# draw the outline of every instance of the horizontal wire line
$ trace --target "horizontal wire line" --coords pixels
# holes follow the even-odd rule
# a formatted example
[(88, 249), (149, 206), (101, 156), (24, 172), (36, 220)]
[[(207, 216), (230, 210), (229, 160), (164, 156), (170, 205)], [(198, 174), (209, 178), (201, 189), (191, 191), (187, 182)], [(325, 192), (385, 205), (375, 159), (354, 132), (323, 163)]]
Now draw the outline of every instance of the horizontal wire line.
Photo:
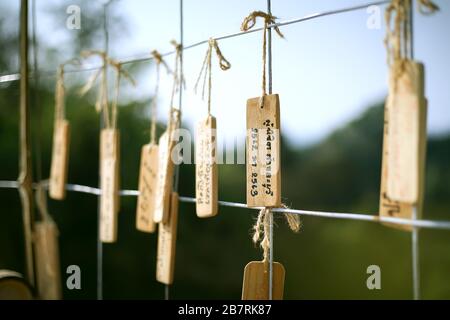
[[(312, 14), (299, 18), (280, 22), (271, 24), (268, 27), (270, 28), (284, 26), (303, 22), (314, 19), (331, 15), (338, 14), (364, 9), (372, 6), (388, 4), (392, 0), (385, 0), (383, 1), (377, 1), (355, 6), (349, 7)], [(120, 63), (125, 65), (126, 64), (146, 62), (154, 59), (154, 56), (144, 55), (121, 59)], [(222, 40), (237, 37), (243, 35), (261, 31), (265, 28), (259, 27), (246, 31), (242, 31), (221, 36), (215, 37), (214, 40)], [(12, 73), (14, 74), (0, 75), (0, 83), (16, 81), (20, 79), (20, 73)], [(100, 65), (96, 66), (90, 66), (83, 68), (69, 70), (65, 70), (65, 73), (72, 73), (94, 71), (99, 69), (103, 66)], [(183, 47), (183, 50), (187, 50), (208, 43), (210, 39), (204, 40)], [(51, 71), (39, 71), (40, 76), (55, 76), (55, 72)], [(163, 53), (162, 56), (168, 56), (173, 54), (177, 51), (168, 51), (170, 52)]]
[[(450, 221), (417, 220), (389, 217), (383, 217), (376, 215), (353, 213), (345, 213), (318, 211), (304, 210), (285, 208), (273, 208), (271, 212), (280, 213), (288, 213), (306, 216), (312, 216), (325, 218), (329, 218), (375, 222), (391, 223), (395, 224), (412, 226), (421, 228), (438, 229), (450, 230)], [(101, 189), (77, 184), (66, 184), (66, 190), (70, 191), (96, 195), (101, 195)], [(219, 205), (227, 207), (231, 207), (244, 209), (261, 210), (263, 207), (249, 207), (245, 204), (225, 201), (219, 201)], [(0, 181), (0, 188), (18, 188), (19, 185), (17, 181)], [(120, 190), (119, 193), (122, 196), (139, 196), (139, 191), (135, 190)], [(191, 197), (180, 196), (179, 199), (181, 202), (192, 203), (196, 203), (196, 199)], [(33, 184), (33, 188), (37, 188), (37, 184)], [(48, 187), (48, 184), (43, 185)]]

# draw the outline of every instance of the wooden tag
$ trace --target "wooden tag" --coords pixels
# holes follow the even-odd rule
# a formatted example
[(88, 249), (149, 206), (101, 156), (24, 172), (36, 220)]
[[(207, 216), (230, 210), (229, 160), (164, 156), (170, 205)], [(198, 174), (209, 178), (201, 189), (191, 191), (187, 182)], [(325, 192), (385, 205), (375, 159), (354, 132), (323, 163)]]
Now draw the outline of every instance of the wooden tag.
[[(242, 295), (242, 300), (269, 300), (269, 273), (268, 264), (261, 261), (252, 261), (247, 264), (244, 271)], [(285, 274), (285, 270), (282, 264), (277, 262), (273, 262), (272, 300), (283, 300)]]
[[(385, 107), (385, 119), (383, 145), (382, 176), (381, 180), (380, 203), (379, 211), (381, 216), (412, 219), (414, 205), (417, 212), (417, 218), (420, 218), (423, 204), (425, 159), (426, 155), (426, 124), (427, 102), (424, 96), (424, 80), (423, 65), (412, 61), (407, 63), (405, 72), (398, 80), (396, 91), (388, 96)], [(411, 226), (392, 224), (387, 224), (403, 230), (412, 230)]]
[(70, 126), (68, 120), (58, 120), (55, 125), (53, 137), (53, 144), (51, 165), (49, 187), (49, 194), (52, 199), (61, 200), (65, 198), (66, 191), (65, 187), (67, 178), (68, 160), (69, 154), (70, 132)]
[(215, 216), (218, 211), (218, 174), (216, 158), (216, 152), (217, 144), (215, 132), (216, 130), (216, 118), (210, 115), (205, 120), (200, 122), (197, 128), (196, 145), (196, 210), (197, 216), (203, 218)]
[(179, 201), (177, 192), (172, 192), (170, 204), (170, 215), (167, 223), (160, 223), (159, 226), (158, 236), (157, 253), (156, 280), (160, 282), (168, 285), (173, 283), (175, 262), (177, 228), (178, 216), (178, 203)]
[(280, 151), (280, 117), (279, 96), (275, 94), (264, 96), (264, 108), (260, 107), (260, 97), (247, 100), (247, 137), (246, 141), (247, 153), (247, 207), (279, 207), (281, 204), (281, 174)]
[(109, 243), (117, 241), (117, 223), (119, 207), (119, 149), (119, 133), (117, 129), (105, 129), (101, 131), (100, 155), (101, 159), (100, 169), (101, 171), (101, 188), (102, 192), (100, 200), (100, 208), (101, 212), (100, 217), (100, 241)]
[(37, 280), (38, 290), (40, 299), (47, 300), (58, 300), (62, 298), (59, 254), (58, 235), (58, 230), (56, 224), (50, 220), (36, 222), (35, 229), (35, 242), (36, 258)]
[(173, 179), (174, 164), (171, 155), (174, 144), (173, 138), (172, 140), (167, 130), (159, 139), (158, 168), (155, 201), (155, 209), (153, 218), (156, 223), (162, 222), (166, 223), (168, 221), (170, 201)]
[(147, 144), (142, 147), (141, 152), (141, 157), (139, 179), (139, 194), (137, 204), (136, 223), (136, 227), (138, 230), (151, 233), (155, 231), (156, 226), (154, 222), (153, 216), (155, 208), (155, 197), (158, 168), (158, 145), (152, 144)]

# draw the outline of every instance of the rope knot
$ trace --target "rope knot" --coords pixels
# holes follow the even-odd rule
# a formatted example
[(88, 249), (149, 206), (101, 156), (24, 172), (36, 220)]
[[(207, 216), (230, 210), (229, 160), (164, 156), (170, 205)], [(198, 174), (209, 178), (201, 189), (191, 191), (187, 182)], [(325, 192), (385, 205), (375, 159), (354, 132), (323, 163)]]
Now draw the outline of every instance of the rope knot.
[[(254, 11), (248, 15), (244, 20), (241, 25), (241, 31), (247, 31), (254, 27), (256, 23), (256, 18), (260, 17), (264, 19), (265, 27), (266, 29), (269, 25), (273, 25), (277, 23), (274, 21), (278, 18), (270, 14), (266, 13), (262, 11)], [(284, 38), (284, 36), (281, 32), (278, 26), (274, 26), (274, 28), (278, 35), (282, 38)]]

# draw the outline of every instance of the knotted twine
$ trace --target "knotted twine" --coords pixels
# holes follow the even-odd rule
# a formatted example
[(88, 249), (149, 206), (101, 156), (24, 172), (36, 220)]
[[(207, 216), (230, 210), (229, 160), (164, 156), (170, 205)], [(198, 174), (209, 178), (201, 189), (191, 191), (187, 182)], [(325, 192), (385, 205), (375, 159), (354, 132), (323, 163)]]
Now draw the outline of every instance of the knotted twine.
[[(264, 97), (266, 94), (266, 48), (267, 44), (266, 37), (268, 26), (275, 24), (276, 17), (270, 14), (260, 11), (253, 11), (250, 15), (246, 17), (242, 23), (241, 28), (242, 31), (247, 31), (254, 27), (256, 23), (256, 18), (260, 17), (264, 19), (263, 42), (263, 48), (262, 63), (263, 67), (262, 78), (262, 95), (260, 101), (260, 106), (263, 107), (264, 103)], [(282, 39), (284, 36), (281, 32), (278, 26), (273, 26), (276, 32)]]
[[(387, 52), (387, 63), (391, 70), (391, 85), (394, 89), (397, 81), (401, 74), (405, 71), (405, 67), (407, 60), (412, 57), (408, 54), (411, 48), (411, 37), (410, 22), (411, 0), (392, 0), (386, 9), (385, 16), (387, 31), (385, 39), (385, 44)], [(434, 4), (431, 0), (418, 0), (419, 10), (422, 14), (431, 14), (439, 10), (439, 7)]]
[(202, 99), (204, 99), (206, 83), (206, 78), (208, 74), (208, 103), (207, 108), (209, 116), (211, 112), (211, 99), (212, 77), (211, 58), (212, 54), (212, 50), (215, 49), (216, 54), (218, 58), (220, 68), (224, 71), (230, 69), (231, 65), (228, 60), (225, 59), (220, 49), (216, 40), (212, 38), (210, 38), (208, 43), (208, 47), (202, 66), (194, 87), (194, 91), (197, 92), (197, 88), (200, 80), (203, 74), (202, 95)]
[(70, 64), (80, 66), (78, 65), (82, 65), (78, 59), (72, 59), (60, 65), (57, 70), (57, 76), (55, 92), (55, 119), (54, 117), (55, 125), (55, 129), (58, 121), (65, 120), (66, 117), (65, 112), (65, 91), (66, 89), (64, 83), (64, 75), (65, 71), (64, 70), (65, 66)]
[[(254, 226), (253, 227), (253, 232), (252, 239), (255, 245), (257, 245), (259, 241), (261, 247), (263, 251), (263, 262), (268, 262), (269, 255), (270, 249), (270, 241), (269, 237), (270, 233), (270, 216), (272, 213), (270, 208), (264, 208), (260, 210)], [(299, 232), (301, 225), (300, 220), (298, 215), (289, 213), (284, 213), (287, 222), (291, 230), (296, 233)], [(286, 205), (282, 204), (282, 208), (288, 208)]]
[[(134, 86), (136, 85), (135, 81), (127, 71), (122, 68), (122, 63), (107, 56), (106, 52), (95, 50), (85, 51), (81, 53), (82, 57), (87, 58), (91, 56), (100, 56), (103, 61), (102, 67), (90, 77), (84, 87), (79, 91), (82, 96), (88, 92), (93, 86), (98, 77), (100, 76), (101, 80), (96, 102), (95, 107), (98, 112), (102, 112), (104, 119), (104, 126), (108, 129), (113, 129), (117, 128), (117, 110), (119, 93), (121, 76), (124, 76)], [(116, 72), (115, 87), (115, 93), (112, 105), (110, 110), (108, 99), (108, 86), (107, 69), (108, 65), (114, 68)]]
[(157, 102), (159, 90), (160, 76), (160, 65), (162, 64), (165, 68), (168, 74), (172, 72), (167, 64), (163, 59), (161, 54), (157, 50), (153, 50), (151, 53), (153, 57), (156, 62), (156, 82), (155, 87), (154, 94), (151, 105), (151, 130), (150, 132), (151, 144), (156, 144), (156, 126), (157, 106)]
[(185, 87), (185, 82), (183, 72), (180, 67), (182, 56), (182, 46), (174, 40), (172, 40), (171, 43), (175, 48), (176, 52), (175, 61), (175, 66), (173, 74), (173, 83), (170, 104), (169, 118), (168, 129), (169, 136), (172, 140), (172, 135), (174, 130), (178, 128), (180, 124), (181, 110), (173, 106), (175, 94), (180, 91), (182, 86)]

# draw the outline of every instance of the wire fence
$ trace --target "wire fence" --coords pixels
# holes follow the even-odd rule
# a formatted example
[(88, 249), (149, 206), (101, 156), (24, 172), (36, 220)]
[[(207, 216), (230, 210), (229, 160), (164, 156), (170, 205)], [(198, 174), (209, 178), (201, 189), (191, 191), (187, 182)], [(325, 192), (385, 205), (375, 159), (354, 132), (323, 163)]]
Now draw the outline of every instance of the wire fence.
[[(415, 219), (406, 219), (380, 216), (376, 214), (351, 213), (318, 211), (284, 208), (273, 208), (272, 213), (288, 213), (300, 215), (325, 218), (395, 224), (413, 227), (412, 240), (412, 262), (414, 299), (420, 298), (419, 287), (420, 280), (418, 252), (418, 235), (417, 230), (420, 228), (450, 230), (450, 221)], [(269, 57), (269, 92), (271, 87), (271, 41), (270, 32), (271, 28), (296, 24), (323, 17), (354, 11), (366, 9), (371, 6), (386, 5), (392, 1), (376, 1), (354, 6), (307, 15), (299, 18), (274, 23), (269, 25), (268, 51)], [(100, 196), (102, 192), (99, 188), (76, 184), (66, 184), (66, 190), (76, 192)], [(183, 0), (180, 0), (180, 42), (182, 46), (182, 51), (197, 47), (208, 43), (209, 39), (184, 46), (183, 41)], [(100, 242), (97, 253), (98, 257), (97, 288), (97, 298), (102, 299), (102, 251)], [(122, 64), (144, 63), (153, 60), (153, 56), (143, 54), (130, 57), (126, 57), (118, 60)], [(216, 40), (223, 40), (241, 36), (251, 33), (263, 31), (263, 27), (213, 37)], [(256, 210), (260, 210), (263, 208), (249, 208), (246, 204), (226, 201), (219, 201), (219, 206)], [(95, 71), (102, 67), (101, 65), (84, 65), (84, 67), (66, 70), (65, 73), (73, 73)], [(20, 80), (20, 73), (0, 74), (0, 83), (6, 83)], [(30, 79), (36, 76), (43, 77), (54, 77), (57, 72), (45, 70), (38, 70), (30, 74)], [(0, 184), (0, 188), (18, 189), (19, 185), (17, 181), (10, 181), (2, 180)], [(140, 195), (138, 190), (120, 190), (120, 196), (127, 197), (134, 197)], [(187, 203), (195, 203), (196, 199), (192, 197), (180, 196), (179, 201)], [(179, 165), (177, 168), (175, 176), (174, 189), (178, 188)], [(108, 33), (106, 21), (106, 4), (105, 6), (105, 42), (107, 43)], [(272, 266), (273, 258), (273, 241), (270, 241), (271, 245), (270, 256), (270, 266)], [(176, 51), (171, 51), (161, 54), (165, 56), (174, 55)], [(169, 286), (166, 286), (165, 299), (169, 299)], [(180, 109), (182, 105), (182, 96), (180, 91), (179, 102)], [(267, 7), (270, 13), (270, 0), (267, 0)], [(38, 184), (34, 182), (33, 187), (37, 188)], [(272, 238), (273, 233), (271, 228), (271, 234)]]

